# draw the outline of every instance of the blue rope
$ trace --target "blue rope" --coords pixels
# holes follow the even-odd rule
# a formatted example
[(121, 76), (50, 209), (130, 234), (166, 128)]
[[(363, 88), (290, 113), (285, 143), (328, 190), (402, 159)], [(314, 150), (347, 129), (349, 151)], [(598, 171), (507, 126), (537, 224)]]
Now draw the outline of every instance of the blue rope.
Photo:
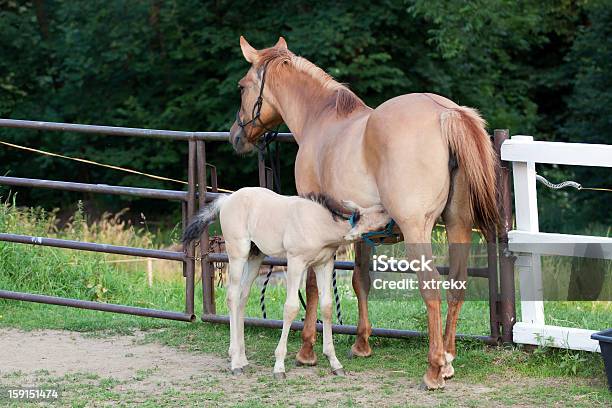
[(357, 223), (358, 212), (356, 211), (354, 211), (351, 215), (348, 220), (351, 227), (352, 228), (354, 228)]

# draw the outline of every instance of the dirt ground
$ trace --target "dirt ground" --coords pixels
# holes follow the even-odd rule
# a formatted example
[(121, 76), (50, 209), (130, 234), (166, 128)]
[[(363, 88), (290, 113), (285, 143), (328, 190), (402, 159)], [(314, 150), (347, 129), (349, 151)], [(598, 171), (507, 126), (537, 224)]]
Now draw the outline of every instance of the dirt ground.
[[(143, 342), (144, 333), (138, 332), (131, 336), (91, 336), (75, 332), (47, 330), (28, 332), (4, 328), (0, 332), (0, 385), (36, 386), (43, 382), (63, 379), (65, 384), (63, 397), (69, 401), (85, 391), (71, 387), (71, 382), (87, 382), (96, 387), (105, 387), (118, 401), (92, 401), (86, 406), (93, 406), (137, 403), (171, 390), (186, 400), (184, 405), (199, 406), (237, 405), (250, 406), (271, 405), (314, 406), (435, 406), (448, 404), (454, 406), (498, 406), (504, 402), (496, 400), (497, 390), (491, 386), (468, 384), (455, 380), (448, 381), (445, 391), (431, 392), (418, 390), (418, 385), (408, 380), (399, 373), (381, 371), (350, 373), (344, 378), (333, 377), (323, 367), (295, 368), (288, 362), (287, 380), (279, 383), (271, 379), (271, 367), (251, 366), (242, 377), (231, 377), (226, 359), (215, 355), (185, 352), (158, 344)], [(526, 384), (517, 383), (511, 385), (518, 390)], [(530, 385), (549, 386), (541, 381)], [(519, 406), (530, 406), (523, 401)]]

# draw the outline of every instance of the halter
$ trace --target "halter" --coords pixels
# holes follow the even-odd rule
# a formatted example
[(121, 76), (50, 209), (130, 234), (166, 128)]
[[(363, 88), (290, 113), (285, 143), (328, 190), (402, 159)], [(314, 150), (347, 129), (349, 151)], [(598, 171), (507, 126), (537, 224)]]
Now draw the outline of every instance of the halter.
[[(384, 229), (379, 231), (375, 231), (364, 233), (360, 236), (366, 244), (372, 248), (383, 243), (385, 238), (394, 236), (393, 230), (395, 225), (395, 220), (391, 219)], [(351, 215), (348, 219), (349, 224), (353, 228), (356, 226), (359, 218), (359, 213), (355, 211)]]
[(260, 90), (256, 101), (253, 107), (252, 112), (251, 119), (246, 122), (242, 122), (240, 118), (240, 108), (236, 114), (236, 122), (241, 129), (246, 133), (245, 129), (249, 124), (253, 127), (257, 126), (256, 122), (259, 121), (260, 127), (266, 130), (266, 134), (265, 132), (262, 139), (254, 144), (262, 154), (263, 152), (276, 137), (279, 133), (277, 129), (273, 130), (266, 127), (260, 118), (263, 101), (263, 95), (265, 84), (267, 69), (269, 61), (265, 63), (263, 70)]

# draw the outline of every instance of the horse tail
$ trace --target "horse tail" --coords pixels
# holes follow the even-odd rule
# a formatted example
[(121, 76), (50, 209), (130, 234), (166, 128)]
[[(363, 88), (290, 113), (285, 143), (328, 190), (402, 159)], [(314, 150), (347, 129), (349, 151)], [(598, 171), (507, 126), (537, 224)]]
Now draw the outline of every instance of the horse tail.
[(220, 195), (219, 197), (209, 204), (204, 207), (191, 221), (184, 231), (181, 240), (183, 244), (188, 244), (195, 240), (199, 239), (209, 225), (216, 220), (221, 209), (230, 195)]
[(496, 177), (495, 171), (497, 164), (497, 158), (488, 134), (485, 129), (486, 123), (477, 110), (467, 107), (457, 107), (443, 112), (440, 119), (442, 132), (449, 144), (451, 153), (455, 155), (459, 168), (465, 172), (468, 185), (470, 206), (469, 210), (475, 223), (484, 233), (494, 231), (495, 227), (499, 225), (500, 219), (497, 204)]

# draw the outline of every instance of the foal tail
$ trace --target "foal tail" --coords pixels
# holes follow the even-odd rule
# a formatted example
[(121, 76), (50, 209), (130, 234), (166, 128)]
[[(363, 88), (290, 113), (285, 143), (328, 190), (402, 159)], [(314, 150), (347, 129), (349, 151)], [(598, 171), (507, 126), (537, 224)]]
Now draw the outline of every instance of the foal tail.
[(465, 172), (468, 185), (471, 215), (476, 225), (480, 227), (484, 232), (493, 231), (499, 224), (499, 214), (497, 206), (496, 178), (495, 171), (497, 164), (497, 158), (488, 134), (485, 129), (486, 122), (475, 109), (464, 107), (459, 107), (447, 110), (440, 115), (441, 127), (443, 135), (448, 141), (451, 151), (456, 157), (459, 168)]
[(184, 231), (181, 240), (183, 244), (187, 244), (195, 240), (199, 239), (209, 225), (216, 220), (219, 213), (222, 207), (230, 195), (220, 195), (219, 197), (209, 204), (204, 207), (191, 221)]

